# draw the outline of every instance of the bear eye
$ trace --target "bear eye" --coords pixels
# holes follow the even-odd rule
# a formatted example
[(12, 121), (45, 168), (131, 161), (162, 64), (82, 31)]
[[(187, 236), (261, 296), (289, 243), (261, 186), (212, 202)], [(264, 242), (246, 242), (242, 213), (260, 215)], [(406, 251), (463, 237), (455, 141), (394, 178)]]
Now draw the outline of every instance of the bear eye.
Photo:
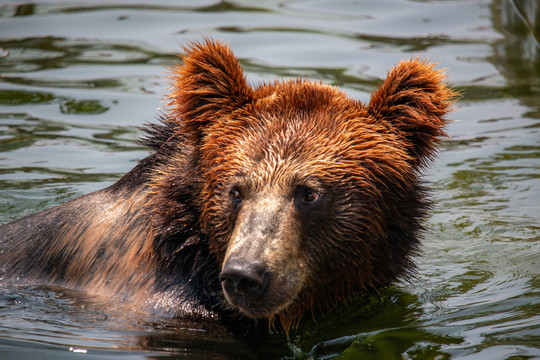
[(314, 189), (308, 187), (304, 187), (300, 186), (302, 187), (298, 187), (296, 196), (298, 200), (300, 200), (304, 203), (314, 204), (315, 203), (319, 200), (321, 196), (320, 192)]
[(304, 201), (307, 202), (311, 203), (315, 202), (319, 199), (320, 195), (315, 190), (311, 189), (306, 189), (304, 196)]
[(235, 187), (230, 192), (230, 196), (234, 204), (237, 205), (242, 201), (242, 195), (239, 189)]

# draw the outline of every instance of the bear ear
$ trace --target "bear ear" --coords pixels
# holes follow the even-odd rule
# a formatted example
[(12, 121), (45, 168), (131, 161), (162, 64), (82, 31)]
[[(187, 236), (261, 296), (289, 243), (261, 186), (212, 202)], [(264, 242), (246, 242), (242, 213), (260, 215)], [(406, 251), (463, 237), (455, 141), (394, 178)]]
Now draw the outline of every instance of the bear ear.
[(448, 85), (445, 74), (443, 70), (435, 70), (433, 64), (415, 59), (403, 61), (391, 70), (382, 85), (373, 93), (367, 110), (373, 116), (408, 141), (409, 152), (415, 165), (424, 165), (434, 154), (435, 147), (439, 141), (438, 137), (446, 135), (442, 129), (447, 122), (444, 117), (451, 110), (457, 95)]
[(253, 99), (253, 89), (248, 86), (241, 67), (229, 46), (223, 43), (206, 39), (202, 43), (194, 42), (184, 48), (185, 53), (182, 57), (183, 64), (172, 68), (172, 79), (173, 91), (168, 97), (169, 105), (172, 109), (172, 117), (176, 124), (185, 132), (199, 135), (202, 128), (216, 119), (241, 107)]

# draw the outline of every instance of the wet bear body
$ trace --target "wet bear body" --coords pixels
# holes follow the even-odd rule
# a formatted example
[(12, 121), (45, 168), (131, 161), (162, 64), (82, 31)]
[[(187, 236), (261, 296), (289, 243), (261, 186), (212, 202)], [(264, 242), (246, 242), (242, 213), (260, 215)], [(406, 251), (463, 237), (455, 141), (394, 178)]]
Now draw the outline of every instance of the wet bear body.
[(182, 64), (172, 70), (173, 87), (169, 107), (160, 124), (149, 125), (144, 142), (154, 151), (113, 186), (0, 227), (0, 275), (3, 282), (53, 284), (121, 298), (153, 311), (170, 315), (244, 319), (278, 319), (286, 329), (305, 312), (326, 307), (354, 294), (373, 291), (409, 275), (414, 267), (411, 259), (418, 251), (422, 220), (430, 204), (418, 173), (433, 155), (454, 96), (445, 82), (444, 74), (423, 61), (406, 60), (393, 69), (367, 105), (350, 98), (337, 89), (320, 83), (300, 80), (279, 81), (254, 88), (246, 83), (241, 67), (228, 47), (218, 42), (207, 41), (188, 48)]

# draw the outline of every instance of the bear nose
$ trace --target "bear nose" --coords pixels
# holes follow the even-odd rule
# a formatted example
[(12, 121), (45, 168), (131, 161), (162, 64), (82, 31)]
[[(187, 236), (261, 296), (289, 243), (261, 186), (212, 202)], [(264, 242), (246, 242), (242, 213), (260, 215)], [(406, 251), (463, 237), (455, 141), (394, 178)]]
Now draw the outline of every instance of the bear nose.
[(266, 292), (270, 279), (270, 274), (264, 265), (257, 263), (251, 263), (237, 260), (229, 259), (220, 274), (219, 279), (225, 292), (230, 298), (244, 302), (254, 302), (262, 298)]

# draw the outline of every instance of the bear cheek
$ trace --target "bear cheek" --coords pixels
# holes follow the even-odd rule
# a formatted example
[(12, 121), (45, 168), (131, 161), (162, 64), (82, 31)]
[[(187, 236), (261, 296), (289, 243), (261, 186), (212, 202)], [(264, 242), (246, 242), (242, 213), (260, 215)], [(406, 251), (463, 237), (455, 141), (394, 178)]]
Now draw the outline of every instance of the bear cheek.
[(242, 204), (222, 265), (220, 277), (224, 294), (228, 302), (248, 316), (254, 318), (268, 318), (278, 313), (294, 301), (305, 283), (307, 276), (307, 267), (301, 251), (300, 233), (294, 212), (294, 204), (278, 196), (270, 195), (246, 201)]

